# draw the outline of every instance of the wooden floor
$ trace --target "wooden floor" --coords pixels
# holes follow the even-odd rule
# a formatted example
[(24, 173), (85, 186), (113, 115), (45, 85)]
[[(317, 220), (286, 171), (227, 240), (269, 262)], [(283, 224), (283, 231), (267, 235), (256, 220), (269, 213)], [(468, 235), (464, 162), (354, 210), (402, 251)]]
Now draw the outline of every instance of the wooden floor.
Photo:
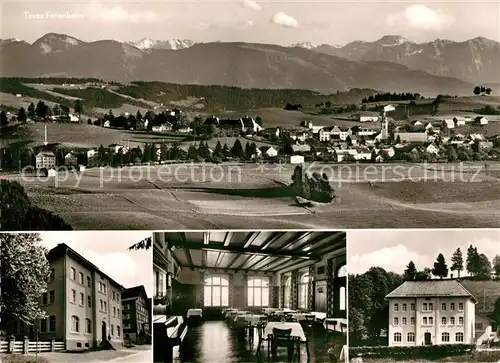
[[(181, 362), (203, 363), (224, 362), (232, 363), (261, 362), (268, 362), (267, 345), (265, 341), (261, 348), (259, 357), (256, 355), (258, 339), (256, 332), (253, 343), (246, 339), (238, 339), (236, 332), (223, 321), (208, 321), (196, 326), (190, 326), (185, 341), (181, 358)], [(293, 362), (327, 363), (331, 361), (328, 352), (331, 347), (338, 358), (342, 345), (346, 344), (346, 336), (339, 333), (330, 333), (326, 335), (325, 330), (319, 325), (308, 330), (307, 335), (309, 343), (310, 357), (309, 361), (307, 356), (306, 347), (302, 345), (300, 353), (300, 358), (294, 353)], [(270, 354), (269, 362), (288, 362), (287, 348), (279, 348), (275, 361)]]

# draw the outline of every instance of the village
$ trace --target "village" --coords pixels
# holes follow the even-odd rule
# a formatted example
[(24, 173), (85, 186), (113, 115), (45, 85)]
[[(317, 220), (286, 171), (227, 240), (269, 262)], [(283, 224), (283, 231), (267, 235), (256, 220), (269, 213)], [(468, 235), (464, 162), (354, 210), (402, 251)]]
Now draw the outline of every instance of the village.
[[(25, 123), (45, 122), (45, 139), (43, 144), (21, 154), (18, 150), (3, 150), (1, 164), (5, 170), (10, 165), (15, 169), (22, 168), (26, 169), (34, 168), (45, 175), (55, 175), (58, 167), (74, 168), (78, 170), (98, 166), (116, 166), (181, 162), (213, 162), (218, 163), (227, 161), (301, 164), (307, 162), (350, 163), (487, 161), (500, 159), (500, 135), (486, 136), (485, 132), (490, 122), (486, 116), (466, 116), (462, 115), (426, 116), (411, 120), (396, 120), (390, 116), (400, 105), (385, 104), (380, 106), (381, 112), (363, 111), (353, 113), (350, 118), (354, 126), (346, 126), (346, 122), (330, 125), (317, 125), (305, 119), (297, 126), (264, 128), (262, 118), (248, 116), (232, 119), (222, 119), (213, 115), (204, 119), (198, 115), (193, 122), (187, 122), (183, 111), (166, 109), (156, 114), (149, 110), (143, 117), (139, 110), (136, 115), (125, 113), (116, 117), (111, 112), (94, 120), (88, 119), (87, 124), (108, 129), (121, 129), (136, 133), (154, 135), (157, 142), (131, 146), (130, 143), (116, 143), (90, 148), (72, 148), (58, 144), (57, 135), (50, 134), (51, 123), (82, 123), (81, 117), (66, 110), (63, 115), (35, 115), (31, 118), (23, 116)], [(172, 136), (192, 142), (188, 143), (172, 142)], [(228, 146), (227, 140), (234, 141)]]

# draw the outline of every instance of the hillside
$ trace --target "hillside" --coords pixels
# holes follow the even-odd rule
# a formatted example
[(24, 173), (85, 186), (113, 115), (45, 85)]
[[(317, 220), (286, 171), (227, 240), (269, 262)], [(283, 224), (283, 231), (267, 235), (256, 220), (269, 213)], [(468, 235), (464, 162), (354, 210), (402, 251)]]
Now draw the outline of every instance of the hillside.
[(488, 83), (496, 83), (497, 91), (500, 80), (500, 73), (497, 68), (500, 63), (500, 43), (486, 38), (480, 37), (461, 42), (438, 39), (432, 42), (424, 43), (416, 43), (399, 36), (386, 36), (374, 42), (366, 42), (358, 41), (352, 42), (342, 47), (337, 47), (324, 44), (313, 48), (316, 51), (357, 61), (364, 61), (368, 62), (381, 61), (396, 63), (418, 70), (424, 71), (434, 75), (452, 77), (479, 84)]
[(298, 47), (283, 47), (274, 45), (247, 43), (214, 43), (196, 44), (188, 48), (176, 50), (158, 49), (141, 50), (128, 44), (107, 40), (86, 43), (67, 36), (50, 34), (41, 38), (32, 45), (24, 42), (3, 42), (0, 46), (3, 64), (1, 75), (31, 77), (50, 76), (73, 77), (91, 77), (128, 83), (133, 80), (160, 81), (183, 84), (222, 85), (246, 88), (287, 89), (306, 89), (327, 93), (355, 88), (383, 89), (395, 92), (411, 92), (432, 95), (439, 93), (454, 94), (470, 94), (473, 85), (455, 78), (440, 77), (392, 63), (384, 62), (357, 61)]
[(484, 281), (462, 280), (461, 283), (465, 288), (475, 296), (478, 301), (476, 308), (477, 311), (484, 314), (489, 314), (494, 311), (495, 303), (500, 297), (500, 281)]

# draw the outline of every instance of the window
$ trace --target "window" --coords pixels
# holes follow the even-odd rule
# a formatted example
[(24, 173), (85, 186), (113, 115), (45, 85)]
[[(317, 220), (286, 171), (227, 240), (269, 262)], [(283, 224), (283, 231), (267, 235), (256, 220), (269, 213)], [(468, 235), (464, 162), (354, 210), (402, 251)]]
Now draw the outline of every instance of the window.
[(433, 311), (433, 303), (429, 303), (428, 305), (428, 309), (429, 311)]
[(402, 334), (400, 332), (396, 332), (395, 334), (394, 332), (394, 341), (397, 342), (401, 342), (402, 340)]
[(458, 325), (463, 325), (464, 323), (464, 318), (463, 317), (459, 317), (458, 320)]
[(116, 317), (116, 307), (113, 307), (113, 316)]
[(100, 310), (103, 311), (104, 311), (104, 308), (103, 301), (101, 298), (100, 303)]
[(399, 305), (400, 304), (396, 303), (394, 305), (394, 310), (395, 312), (399, 311)]
[(49, 304), (53, 304), (55, 301), (55, 292), (56, 291), (52, 290), (49, 293)]
[(450, 317), (450, 322), (449, 320), (450, 325), (455, 325), (455, 317)]
[(79, 282), (82, 286), (84, 283), (84, 275), (81, 271), (79, 274)]
[(84, 304), (85, 299), (84, 298), (84, 294), (82, 293), (80, 293), (80, 305), (83, 306), (84, 306), (85, 302)]
[(463, 311), (464, 309), (464, 304), (463, 303), (459, 303), (458, 306), (458, 311)]
[(450, 342), (450, 334), (447, 332), (443, 332), (441, 337), (441, 341), (444, 342)]
[(308, 300), (309, 278), (309, 274), (307, 273), (303, 273), (300, 277), (298, 289), (299, 293), (299, 308), (302, 309), (308, 309)]
[(415, 304), (413, 303), (410, 304), (410, 309), (411, 311), (415, 311)]
[(99, 282), (99, 292), (102, 292), (103, 290), (102, 286), (103, 286), (102, 282)]
[(106, 284), (103, 283), (103, 292), (105, 295), (107, 291), (106, 287)]
[(52, 314), (49, 318), (49, 331), (51, 332), (55, 332), (56, 330), (56, 317), (53, 315)]
[(455, 311), (455, 303), (450, 303), (450, 309), (451, 311)]
[(165, 277), (164, 273), (160, 271), (156, 271), (155, 280), (156, 292), (156, 296), (161, 297), (163, 297), (165, 294), (166, 290), (166, 286)]
[(423, 311), (427, 311), (428, 307), (427, 303), (423, 303), (422, 308)]
[(415, 333), (411, 332), (407, 333), (407, 342), (415, 342)]
[(408, 318), (404, 317), (402, 319), (402, 325), (407, 325), (407, 319)]
[(72, 300), (71, 301), (72, 303), (76, 303), (76, 292), (73, 288), (71, 291), (72, 294), (71, 297)]
[(70, 275), (72, 280), (76, 280), (76, 272), (75, 268), (71, 267), (71, 273)]
[(464, 334), (461, 332), (457, 332), (455, 335), (455, 341), (458, 342), (463, 342), (464, 340)]
[(104, 311), (107, 312), (107, 303), (108, 302), (104, 301)]
[(55, 270), (53, 267), (50, 271), (50, 272), (48, 280), (49, 283), (54, 281), (55, 279)]
[(116, 328), (117, 328), (117, 336), (120, 337), (121, 331), (120, 332), (120, 327), (118, 324)]
[(410, 323), (411, 325), (415, 325), (415, 317), (411, 317), (410, 319)]
[(114, 336), (114, 326), (112, 323), (110, 327), (111, 335), (112, 336)]
[(90, 295), (87, 297), (87, 305), (90, 309), (92, 306), (92, 299)]
[(289, 276), (283, 276), (284, 281), (283, 286), (283, 304), (285, 308), (290, 308), (291, 304), (291, 277)]
[(346, 288), (343, 286), (341, 286), (339, 290), (340, 290), (339, 308), (341, 311), (345, 311), (346, 309)]
[(429, 325), (433, 325), (433, 317), (429, 317), (428, 319)]
[(117, 312), (117, 316), (120, 317), (120, 310), (118, 307)]
[(441, 321), (441, 325), (446, 325), (447, 321), (446, 317), (442, 317)]
[(423, 317), (423, 325), (427, 325), (427, 317)]
[(90, 276), (87, 276), (87, 285), (90, 289), (91, 285), (91, 280)]
[(346, 309), (347, 294), (346, 293), (346, 286), (345, 288), (348, 273), (346, 264), (344, 264), (337, 269), (337, 278), (341, 278), (339, 292), (339, 310), (341, 311), (345, 311)]
[(446, 303), (442, 303), (441, 305), (441, 309), (442, 311), (446, 311)]
[(204, 284), (204, 306), (229, 306), (229, 280), (227, 276), (210, 276), (205, 279)]
[(475, 325), (475, 329), (478, 330), (483, 330), (483, 324), (482, 322), (478, 323), (476, 321)]
[(43, 319), (39, 322), (41, 323), (40, 325), (40, 329), (41, 333), (46, 333), (47, 331), (47, 320), (45, 319)]
[(114, 291), (112, 293), (112, 300), (115, 301), (116, 297), (116, 295)]
[(348, 273), (347, 268), (347, 264), (346, 266), (345, 264), (340, 267), (339, 268), (337, 272), (337, 277), (347, 277)]
[(42, 305), (46, 305), (48, 302), (48, 295), (47, 293), (43, 293), (42, 296)]
[(407, 310), (407, 304), (405, 303), (403, 304), (402, 305), (402, 311), (406, 312)]
[(86, 322), (86, 328), (85, 332), (90, 334), (91, 332), (92, 334), (92, 327), (91, 320), (87, 318), (86, 320), (85, 318)]
[(79, 318), (76, 316), (72, 316), (71, 319), (72, 324), (71, 326), (71, 330), (74, 332), (79, 332)]
[(396, 317), (393, 319), (393, 323), (395, 326), (399, 325), (399, 321), (398, 317)]

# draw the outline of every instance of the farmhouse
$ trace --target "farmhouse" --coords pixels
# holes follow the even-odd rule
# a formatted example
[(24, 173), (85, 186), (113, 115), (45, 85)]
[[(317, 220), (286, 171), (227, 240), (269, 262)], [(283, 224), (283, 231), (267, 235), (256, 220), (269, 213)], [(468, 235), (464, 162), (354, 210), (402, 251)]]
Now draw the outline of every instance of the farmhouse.
[(407, 281), (391, 292), (386, 297), (389, 301), (389, 346), (412, 346), (446, 344), (474, 344), (478, 338), (476, 331), (476, 321), (484, 321), (476, 312), (477, 299), (457, 280), (429, 280), (425, 281)]
[(369, 111), (362, 111), (358, 116), (358, 121), (361, 122), (377, 122), (379, 121), (379, 117), (378, 113)]
[(44, 169), (48, 170), (57, 168), (56, 167), (56, 159), (55, 154), (49, 151), (42, 151), (37, 154), (35, 158), (36, 162), (36, 169), (39, 170)]
[(70, 152), (66, 154), (64, 158), (64, 164), (67, 166), (76, 166), (77, 164), (77, 156)]
[(146, 293), (144, 286), (140, 285), (127, 289), (122, 292), (123, 314), (123, 334), (124, 336), (128, 335), (131, 343), (135, 344), (140, 343), (147, 336), (151, 335), (151, 320), (150, 322), (151, 314), (151, 302)]
[(430, 143), (426, 145), (425, 146), (424, 144), (426, 153), (437, 155), (439, 153), (439, 149), (434, 143)]
[(262, 146), (260, 149), (260, 150), (262, 153), (264, 155), (268, 157), (276, 157), (278, 153), (278, 151), (271, 146)]
[(475, 117), (474, 122), (479, 125), (487, 125), (488, 123), (488, 119), (485, 117), (477, 116), (479, 117)]

